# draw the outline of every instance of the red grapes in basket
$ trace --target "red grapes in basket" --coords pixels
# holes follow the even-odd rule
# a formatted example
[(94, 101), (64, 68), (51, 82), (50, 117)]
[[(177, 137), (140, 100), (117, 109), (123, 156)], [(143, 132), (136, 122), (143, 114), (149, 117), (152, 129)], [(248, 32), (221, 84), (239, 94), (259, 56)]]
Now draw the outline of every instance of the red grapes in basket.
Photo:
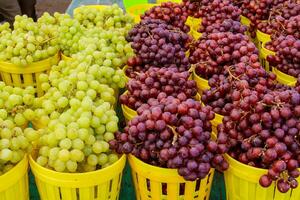
[(159, 19), (164, 21), (168, 24), (172, 25), (177, 28), (178, 28), (182, 31), (188, 33), (190, 30), (189, 26), (185, 25), (188, 15), (187, 13), (183, 11), (183, 8), (181, 4), (174, 3), (170, 2), (166, 2), (158, 6), (155, 6), (145, 12), (141, 17), (142, 21), (144, 19)]
[(190, 73), (186, 71), (187, 72), (179, 72), (173, 68), (151, 68), (145, 72), (138, 73), (135, 78), (130, 80), (127, 85), (128, 92), (120, 96), (120, 103), (124, 104), (128, 106), (133, 109), (138, 109), (143, 103), (147, 103), (148, 99), (153, 98), (157, 98), (169, 96), (173, 96), (176, 97), (182, 95), (186, 97), (191, 98), (197, 94), (197, 89), (195, 81), (189, 80)]
[[(268, 89), (276, 87), (276, 77), (273, 73), (268, 74), (262, 67), (256, 68), (253, 67), (244, 63), (239, 63), (229, 67), (225, 67), (223, 74), (219, 75), (214, 75), (209, 80), (210, 89), (204, 91), (201, 98), (203, 103), (212, 107), (214, 112), (223, 115), (229, 115), (234, 107), (234, 101), (239, 100), (238, 96), (242, 93), (249, 93), (256, 88), (260, 91), (264, 91)], [(245, 102), (249, 102), (253, 96), (252, 95), (249, 99), (245, 99)]]
[(219, 24), (223, 22), (223, 21), (227, 19), (231, 19), (235, 21), (240, 21), (240, 17), (241, 11), (238, 7), (234, 6), (229, 0), (214, 0), (207, 5), (202, 7), (203, 13), (202, 19), (201, 26), (198, 31), (201, 32), (206, 32), (207, 28), (212, 25), (215, 24)]
[(256, 68), (260, 66), (258, 54), (258, 51), (254, 44), (250, 41), (248, 37), (242, 34), (234, 34), (230, 32), (221, 32), (217, 33), (213, 33), (209, 34), (205, 37), (201, 37), (190, 49), (190, 55), (189, 59), (191, 64), (195, 66), (196, 73), (202, 77), (207, 79), (211, 78), (215, 74), (220, 74), (224, 71), (223, 67), (227, 65), (230, 66), (242, 62), (249, 63)]
[(233, 19), (226, 19), (221, 23), (213, 24), (207, 27), (205, 33), (203, 33), (202, 37), (205, 37), (205, 34), (213, 33), (224, 32), (240, 33), (243, 34), (247, 31), (247, 27), (241, 24), (240, 22), (232, 20)]
[(154, 66), (157, 67), (173, 67), (177, 68), (181, 71), (185, 71), (189, 68), (189, 64), (188, 59), (185, 54), (188, 49), (188, 44), (192, 38), (190, 36), (183, 32), (170, 25), (166, 24), (164, 21), (155, 19), (145, 19), (135, 26), (128, 34), (127, 39), (131, 44), (137, 57), (142, 60), (142, 66), (147, 69)]
[(188, 16), (191, 16), (195, 18), (200, 18), (204, 16), (204, 13), (202, 7), (209, 4), (210, 2), (210, 0), (200, 0), (202, 1), (194, 0), (183, 0), (183, 6), (186, 13), (187, 11)]
[(226, 150), (223, 145), (219, 145), (211, 139), (211, 125), (210, 120), (214, 119), (214, 114), (209, 107), (201, 107), (200, 102), (186, 98), (181, 100), (170, 96), (159, 100), (154, 100), (156, 104), (145, 110), (138, 116), (131, 120), (125, 128), (123, 133), (117, 132), (115, 135), (117, 139), (111, 142), (111, 147), (120, 153), (130, 153), (147, 163), (156, 166), (168, 168), (178, 169), (179, 175), (183, 176), (186, 180), (193, 181), (199, 178), (202, 179), (207, 175), (212, 167), (224, 170), (228, 169), (228, 164), (225, 160), (222, 155)]
[(229, 155), (235, 159), (245, 164), (259, 168), (268, 169), (267, 173), (260, 178), (260, 184), (264, 187), (268, 187), (274, 181), (276, 181), (277, 187), (280, 192), (286, 192), (291, 188), (297, 187), (298, 183), (296, 179), (300, 175), (298, 170), (300, 159), (299, 152), (300, 148), (299, 143), (300, 119), (300, 94), (294, 89), (285, 90), (261, 91), (257, 88), (251, 92), (236, 93), (234, 96), (233, 108), (229, 116), (225, 116), (222, 124), (218, 126), (218, 137), (217, 141), (221, 144), (226, 144), (229, 150)]
[(268, 62), (269, 60), (270, 65), (275, 67), (281, 71), (292, 76), (297, 77), (299, 76), (300, 72), (300, 39), (296, 39), (296, 38), (290, 35), (286, 36), (281, 36), (274, 40), (268, 44), (267, 43), (267, 48), (270, 48), (276, 52), (276, 54), (274, 55), (269, 55), (267, 58)]

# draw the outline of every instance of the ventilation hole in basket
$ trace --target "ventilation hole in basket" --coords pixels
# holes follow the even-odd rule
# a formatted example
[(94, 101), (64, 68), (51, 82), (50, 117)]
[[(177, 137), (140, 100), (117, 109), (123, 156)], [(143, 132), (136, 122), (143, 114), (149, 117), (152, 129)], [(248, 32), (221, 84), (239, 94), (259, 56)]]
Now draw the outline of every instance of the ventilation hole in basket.
[(195, 192), (199, 191), (201, 183), (201, 179), (198, 179), (196, 182)]
[(98, 188), (97, 184), (94, 188), (94, 198), (97, 199), (98, 197)]
[(166, 183), (162, 183), (162, 188), (161, 186), (162, 191), (161, 191), (163, 195), (167, 195), (167, 184)]
[(110, 180), (109, 187), (109, 194), (112, 190), (112, 180)]
[(209, 173), (207, 177), (207, 183), (206, 181), (207, 184), (210, 183), (210, 179), (211, 173)]
[(20, 82), (23, 87), (25, 81), (24, 76), (23, 74), (18, 75), (20, 76)]
[(179, 195), (184, 195), (185, 193), (185, 188), (186, 184), (184, 183), (180, 183), (179, 188)]
[(151, 186), (150, 179), (147, 179), (146, 177), (146, 181), (147, 191), (151, 192), (149, 191), (151, 191)]
[(36, 85), (36, 83), (37, 79), (36, 74), (32, 74), (32, 80), (34, 85)]
[(60, 186), (58, 189), (59, 195), (59, 199), (62, 199), (62, 194)]
[(80, 200), (80, 192), (79, 188), (76, 188), (76, 199), (79, 200)]

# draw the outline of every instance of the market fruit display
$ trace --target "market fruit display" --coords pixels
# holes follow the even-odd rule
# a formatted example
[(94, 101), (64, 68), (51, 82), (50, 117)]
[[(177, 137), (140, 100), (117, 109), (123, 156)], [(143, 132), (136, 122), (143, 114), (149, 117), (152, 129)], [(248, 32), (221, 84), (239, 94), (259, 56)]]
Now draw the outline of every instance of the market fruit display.
[[(117, 5), (107, 6), (85, 6), (75, 9), (73, 18), (67, 14), (56, 13), (52, 16), (46, 13), (35, 22), (26, 16), (17, 16), (13, 28), (6, 24), (0, 25), (0, 61), (28, 67), (32, 63), (44, 60), (60, 53), (63, 58), (46, 73), (42, 73), (36, 76), (45, 95), (36, 98), (34, 87), (17, 88), (0, 83), (0, 176), (10, 170), (27, 154), (31, 154), (34, 160), (42, 167), (61, 173), (81, 173), (104, 169), (117, 162), (122, 154), (130, 154), (150, 165), (174, 170), (187, 181), (198, 181), (208, 176), (213, 168), (222, 172), (230, 168), (229, 156), (239, 162), (255, 168), (264, 169), (265, 173), (255, 182), (263, 187), (269, 187), (274, 183), (278, 192), (285, 193), (298, 186), (300, 156), (299, 151), (300, 112), (299, 39), (299, 2), (295, 0), (255, 0), (237, 1), (221, 0), (205, 1), (184, 0), (181, 4), (167, 2), (149, 9), (140, 16), (141, 21), (135, 25), (130, 13), (126, 14)], [(268, 55), (265, 60), (273, 67), (299, 80), (294, 87), (277, 83), (277, 75), (263, 68), (262, 55), (246, 32), (255, 37), (258, 30), (270, 35), (271, 40), (262, 47), (274, 52), (274, 55)], [(136, 116), (126, 122), (122, 121), (122, 115), (115, 109), (121, 105), (136, 111)], [(208, 83), (209, 88), (198, 94), (197, 79), (193, 80), (192, 73)], [(186, 24), (188, 17), (202, 23), (191, 27)], [(250, 19), (250, 28), (241, 24), (241, 15)], [(217, 126), (215, 122), (217, 114), (223, 116), (223, 121)], [(194, 36), (197, 31), (201, 33), (200, 39)], [(166, 188), (162, 185), (163, 196), (167, 193)], [(31, 121), (34, 128), (27, 128)], [(179, 183), (180, 195), (183, 187)]]

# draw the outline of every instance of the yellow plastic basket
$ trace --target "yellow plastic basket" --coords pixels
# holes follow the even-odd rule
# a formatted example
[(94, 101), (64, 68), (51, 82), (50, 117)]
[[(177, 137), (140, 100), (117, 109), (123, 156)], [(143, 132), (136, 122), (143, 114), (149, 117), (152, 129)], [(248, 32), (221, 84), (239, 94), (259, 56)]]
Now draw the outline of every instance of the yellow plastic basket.
[(81, 10), (79, 9), (86, 8), (95, 8), (99, 10), (101, 10), (105, 8), (105, 7), (109, 7), (106, 5), (85, 5), (78, 7), (73, 10), (73, 14), (75, 15), (76, 14)]
[(130, 79), (131, 78), (126, 75), (126, 70), (130, 67), (127, 65), (125, 65), (122, 69), (125, 75), (126, 83), (129, 82)]
[(117, 162), (106, 168), (99, 170), (91, 172), (81, 173), (62, 173), (56, 172), (52, 170), (47, 169), (37, 164), (31, 156), (29, 158), (30, 166), (33, 173), (35, 177), (35, 179), (41, 199), (46, 200), (75, 200), (79, 199), (86, 200), (114, 200), (118, 199), (122, 177), (122, 172), (124, 168), (126, 161), (126, 157), (124, 154)]
[(41, 61), (35, 62), (27, 66), (23, 67), (18, 66), (11, 63), (5, 62), (0, 62), (0, 72), (2, 79), (5, 83), (5, 84), (16, 87), (22, 87), (31, 86), (35, 87), (38, 96), (42, 96), (44, 93), (42, 89), (39, 81), (38, 78), (41, 73), (48, 73), (50, 70), (52, 65), (56, 64), (58, 63), (60, 58), (59, 53), (56, 54), (56, 55), (50, 58)]
[[(204, 179), (192, 182), (184, 180), (184, 178), (179, 175), (176, 169), (169, 169), (152, 166), (143, 162), (135, 157), (131, 155), (128, 156), (131, 168), (133, 181), (134, 183), (136, 194), (136, 199), (139, 200), (178, 200), (193, 200), (191, 199), (200, 200), (209, 200), (209, 197), (214, 173), (214, 169), (211, 169), (208, 175)], [(184, 189), (182, 195), (180, 195), (180, 184)], [(162, 192), (164, 187), (166, 185), (166, 190), (165, 194)]]
[(298, 80), (294, 77), (284, 73), (276, 68), (274, 67), (273, 66), (272, 71), (275, 75), (276, 73), (277, 79), (277, 81), (280, 83), (290, 86), (295, 86), (297, 81)]
[(135, 23), (139, 23), (140, 21), (140, 15), (144, 14), (145, 12), (146, 11), (155, 6), (157, 6), (160, 4), (138, 4), (140, 5), (135, 5), (128, 8), (127, 11), (130, 15), (134, 17)]
[(61, 60), (67, 61), (71, 61), (74, 59), (70, 57), (65, 55), (62, 53), (61, 54)]
[(29, 198), (28, 177), (28, 159), (26, 155), (15, 167), (0, 177), (0, 199), (3, 200), (28, 200)]
[(257, 40), (258, 42), (258, 48), (260, 53), (262, 49), (262, 45), (270, 41), (271, 41), (271, 35), (266, 34), (259, 30), (257, 30), (256, 33)]
[(202, 19), (200, 18), (196, 18), (189, 16), (187, 19), (185, 24), (189, 26), (190, 26), (191, 31), (194, 30), (192, 31), (197, 31), (198, 29), (201, 25)]
[(240, 20), (242, 24), (248, 27), (249, 27), (251, 23), (250, 19), (242, 15), (241, 14), (241, 19)]
[(195, 29), (191, 29), (190, 32), (190, 36), (191, 34), (193, 38), (197, 40), (200, 38), (201, 38), (202, 34), (203, 33), (200, 33), (196, 30)]
[(208, 84), (208, 80), (207, 80), (203, 78), (202, 78), (196, 74), (195, 69), (193, 69), (193, 78), (196, 82), (198, 90), (198, 93), (201, 94), (202, 94), (203, 91), (210, 88), (210, 86)]
[(214, 134), (218, 132), (217, 130), (217, 126), (222, 123), (224, 116), (219, 114), (215, 113), (215, 118), (212, 120), (211, 121), (213, 133)]
[(244, 164), (234, 159), (227, 155), (225, 157), (229, 164), (229, 169), (224, 172), (227, 199), (234, 200), (300, 200), (300, 188), (294, 189), (286, 193), (280, 193), (276, 187), (274, 183), (268, 188), (264, 188), (259, 184), (259, 180), (262, 175), (267, 173), (267, 170), (253, 167)]
[(272, 51), (267, 49), (266, 47), (265, 49), (265, 44), (267, 43), (263, 43), (261, 48), (260, 55), (260, 62), (261, 64), (265, 69), (266, 70), (269, 72), (272, 71), (271, 66), (270, 67), (268, 60), (267, 62), (267, 57), (270, 55), (275, 55), (276, 53)]

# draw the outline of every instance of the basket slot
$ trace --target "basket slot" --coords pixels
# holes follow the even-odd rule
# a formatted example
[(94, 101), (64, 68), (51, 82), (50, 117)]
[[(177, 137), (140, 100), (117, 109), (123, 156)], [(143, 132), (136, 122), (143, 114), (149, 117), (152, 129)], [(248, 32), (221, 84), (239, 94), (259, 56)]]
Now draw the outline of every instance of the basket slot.
[(152, 181), (150, 185), (151, 195), (152, 199), (160, 199), (161, 197), (162, 192), (161, 194), (161, 188), (162, 188), (160, 183), (156, 181)]
[(75, 188), (67, 188), (61, 187), (60, 189), (61, 199), (72, 199), (76, 200), (77, 198), (77, 193)]
[(177, 198), (179, 195), (179, 184), (175, 183), (168, 183), (167, 186), (167, 200), (173, 200), (177, 199)]

